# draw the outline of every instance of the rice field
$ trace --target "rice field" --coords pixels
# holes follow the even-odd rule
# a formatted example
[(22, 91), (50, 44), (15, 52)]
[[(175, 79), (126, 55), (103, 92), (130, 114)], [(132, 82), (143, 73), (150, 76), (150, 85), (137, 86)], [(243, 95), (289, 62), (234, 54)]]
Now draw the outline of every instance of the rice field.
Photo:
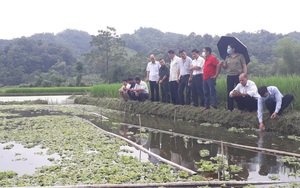
[(49, 94), (72, 94), (85, 93), (90, 91), (91, 89), (91, 87), (36, 87), (34, 88), (4, 88), (0, 89), (0, 95), (30, 95)]

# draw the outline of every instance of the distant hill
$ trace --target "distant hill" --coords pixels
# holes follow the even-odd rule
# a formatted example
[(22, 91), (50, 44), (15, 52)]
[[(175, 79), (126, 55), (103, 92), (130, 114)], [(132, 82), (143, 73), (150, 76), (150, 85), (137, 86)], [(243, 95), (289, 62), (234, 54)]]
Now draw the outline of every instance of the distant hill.
[[(74, 82), (76, 75), (76, 62), (83, 62), (84, 72), (84, 76), (91, 83), (93, 80), (102, 81), (97, 78), (99, 73), (89, 71), (94, 68), (85, 61), (84, 54), (89, 53), (92, 48), (90, 43), (93, 38), (88, 32), (68, 29), (56, 34), (50, 33), (41, 33), (35, 34), (29, 37), (23, 37), (10, 40), (6, 40), (0, 39), (0, 85), (18, 85), (24, 83), (33, 83), (38, 81), (38, 85), (44, 81), (46, 86), (54, 82), (69, 84)], [(217, 44), (221, 36), (213, 36), (206, 34), (202, 36), (192, 32), (188, 35), (184, 35), (170, 32), (163, 32), (154, 28), (147, 28), (141, 27), (132, 34), (123, 34), (119, 37), (125, 42), (126, 51), (128, 56), (124, 57), (125, 67), (134, 67), (135, 71), (131, 70), (127, 70), (126, 74), (136, 73), (136, 67), (139, 67), (141, 71), (144, 71), (144, 65), (148, 60), (149, 54), (155, 54), (157, 58), (163, 58), (168, 62), (170, 62), (166, 52), (171, 49), (175, 51), (178, 56), (178, 50), (185, 49), (187, 53), (190, 57), (192, 49), (196, 48), (201, 51), (204, 47), (208, 46), (212, 48), (213, 53), (217, 58), (221, 59), (218, 53)], [(226, 35), (238, 37), (247, 47), (252, 62), (249, 67), (254, 75), (264, 75), (266, 70), (270, 69), (270, 64), (275, 65), (268, 74), (273, 76), (277, 71), (277, 66), (282, 58), (273, 50), (279, 40), (289, 36), (295, 43), (300, 43), (300, 32), (293, 32), (285, 35), (272, 33), (264, 30), (260, 30), (255, 33), (244, 32), (236, 33), (230, 33)], [(116, 68), (116, 75), (123, 75), (118, 73), (125, 68)]]

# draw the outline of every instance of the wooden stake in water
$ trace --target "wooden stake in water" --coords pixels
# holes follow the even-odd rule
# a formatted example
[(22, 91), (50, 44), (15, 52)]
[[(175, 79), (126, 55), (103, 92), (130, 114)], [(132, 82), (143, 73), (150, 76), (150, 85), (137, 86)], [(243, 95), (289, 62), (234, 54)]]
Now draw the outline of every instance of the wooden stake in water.
[(141, 118), (140, 114), (138, 114), (139, 120), (139, 125), (140, 135), (140, 139), (141, 137)]
[[(139, 120), (139, 124), (140, 138), (140, 144), (141, 142), (141, 118), (140, 114), (138, 114)], [(141, 161), (141, 149), (140, 151), (139, 155), (140, 153), (139, 158), (140, 163)]]
[(100, 111), (101, 115), (101, 124), (103, 122), (103, 118), (102, 109), (102, 107)]
[(174, 124), (176, 121), (176, 108), (174, 111)]
[(222, 161), (222, 178), (224, 181), (225, 177), (224, 163), (224, 151), (223, 146), (223, 142), (221, 139), (221, 147)]

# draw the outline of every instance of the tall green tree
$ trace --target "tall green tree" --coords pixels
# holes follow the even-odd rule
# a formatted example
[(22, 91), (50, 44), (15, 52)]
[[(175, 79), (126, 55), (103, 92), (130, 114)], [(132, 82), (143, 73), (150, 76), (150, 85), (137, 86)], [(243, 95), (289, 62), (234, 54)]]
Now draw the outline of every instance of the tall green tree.
[(298, 42), (293, 41), (291, 37), (286, 37), (282, 39), (280, 39), (277, 43), (277, 44), (274, 49), (277, 55), (281, 58), (279, 62), (279, 69), (280, 67), (279, 73), (284, 74), (299, 74), (300, 70), (300, 43)]
[(80, 86), (82, 82), (83, 68), (83, 63), (81, 62), (77, 62), (76, 65), (76, 74), (77, 72), (76, 81), (76, 86)]
[(110, 74), (113, 65), (114, 66), (118, 66), (118, 63), (122, 63), (122, 60), (125, 58), (126, 54), (124, 49), (125, 43), (116, 32), (116, 29), (112, 27), (107, 27), (107, 29), (105, 30), (99, 30), (97, 36), (92, 36), (92, 39), (91, 44), (93, 48), (91, 52), (87, 54), (86, 53), (87, 61), (92, 63), (94, 68), (99, 71), (101, 77), (105, 78), (106, 83), (110, 83), (111, 82), (109, 81), (114, 79), (110, 77), (115, 75)]

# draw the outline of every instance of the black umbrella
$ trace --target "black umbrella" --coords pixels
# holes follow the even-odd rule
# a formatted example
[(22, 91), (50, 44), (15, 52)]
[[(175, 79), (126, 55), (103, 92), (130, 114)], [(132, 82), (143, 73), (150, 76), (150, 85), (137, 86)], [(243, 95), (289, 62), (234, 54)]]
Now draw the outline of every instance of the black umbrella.
[(222, 36), (218, 42), (217, 45), (219, 52), (220, 56), (224, 59), (228, 56), (227, 52), (227, 48), (229, 44), (234, 44), (236, 52), (244, 55), (246, 62), (247, 65), (250, 61), (250, 58), (248, 53), (247, 48), (238, 38), (229, 36)]

